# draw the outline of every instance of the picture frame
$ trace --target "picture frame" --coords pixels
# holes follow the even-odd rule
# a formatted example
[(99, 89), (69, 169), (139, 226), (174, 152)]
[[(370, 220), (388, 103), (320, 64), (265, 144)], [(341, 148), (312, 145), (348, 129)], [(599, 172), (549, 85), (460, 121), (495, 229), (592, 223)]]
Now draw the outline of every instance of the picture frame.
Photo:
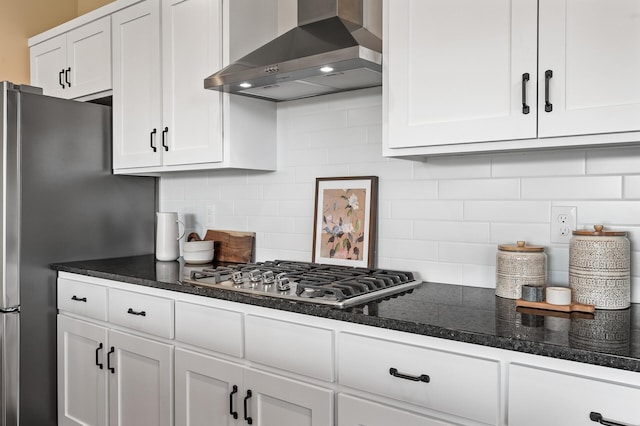
[(375, 267), (376, 247), (378, 188), (378, 176), (357, 176), (355, 177), (328, 177), (316, 178), (312, 262), (316, 263), (346, 266), (371, 268)]

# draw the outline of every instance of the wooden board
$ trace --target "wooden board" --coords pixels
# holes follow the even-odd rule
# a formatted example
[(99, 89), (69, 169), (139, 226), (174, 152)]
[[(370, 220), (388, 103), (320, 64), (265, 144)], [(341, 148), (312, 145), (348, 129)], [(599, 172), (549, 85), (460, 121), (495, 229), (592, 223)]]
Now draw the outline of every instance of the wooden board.
[(222, 262), (241, 263), (249, 263), (254, 261), (255, 237), (255, 232), (225, 231), (227, 230), (207, 230), (204, 240), (214, 240), (214, 261)]
[(593, 305), (589, 305), (574, 303), (567, 305), (556, 305), (550, 304), (546, 302), (538, 302), (526, 301), (522, 299), (516, 299), (516, 306), (519, 307), (519, 306), (533, 308), (537, 309), (546, 310), (565, 312), (575, 312), (573, 311), (591, 313), (595, 312), (595, 308)]

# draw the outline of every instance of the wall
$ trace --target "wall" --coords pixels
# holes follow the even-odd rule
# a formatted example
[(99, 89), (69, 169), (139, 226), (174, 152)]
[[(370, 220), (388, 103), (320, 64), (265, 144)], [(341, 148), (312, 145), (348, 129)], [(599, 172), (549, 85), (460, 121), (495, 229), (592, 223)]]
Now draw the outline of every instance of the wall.
[(28, 38), (54, 27), (111, 1), (109, 0), (0, 0), (0, 8), (3, 12), (0, 16), (0, 81), (6, 80), (18, 83), (30, 83)]
[[(423, 162), (382, 158), (381, 153), (381, 90), (376, 88), (278, 104), (278, 172), (232, 171), (196, 172), (163, 176), (160, 181), (161, 210), (178, 212), (187, 222), (187, 227), (203, 235), (206, 228), (257, 231), (257, 260), (281, 258), (310, 261), (313, 229), (314, 189), (315, 177), (373, 175), (380, 176), (377, 265), (415, 271), (425, 280), (482, 287), (494, 287), (496, 245), (522, 240), (545, 246), (548, 255), (551, 284), (568, 284), (568, 244), (550, 244), (550, 211), (552, 205), (577, 206), (578, 228), (585, 228), (601, 222), (609, 228), (628, 230), (633, 248), (640, 247), (640, 148), (617, 148), (551, 151), (430, 158)], [(632, 251), (632, 300), (640, 303), (640, 252)]]

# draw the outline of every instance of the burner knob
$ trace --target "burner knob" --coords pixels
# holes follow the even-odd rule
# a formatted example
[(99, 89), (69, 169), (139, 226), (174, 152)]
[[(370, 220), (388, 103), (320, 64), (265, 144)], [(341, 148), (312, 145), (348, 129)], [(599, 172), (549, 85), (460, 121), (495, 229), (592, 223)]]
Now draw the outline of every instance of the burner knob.
[(276, 276), (276, 285), (278, 290), (281, 291), (285, 291), (290, 290), (289, 278), (285, 276), (287, 274), (285, 273), (281, 273)]
[(243, 279), (243, 275), (241, 271), (235, 271), (231, 274), (231, 278), (234, 283), (238, 285), (243, 284), (244, 280)]
[(275, 279), (274, 274), (272, 271), (268, 270), (269, 271), (265, 271), (262, 275), (262, 278), (264, 285), (269, 285), (273, 284)]
[(261, 270), (256, 269), (249, 272), (249, 277), (250, 281), (254, 282), (258, 282), (262, 280), (262, 275), (260, 271)]

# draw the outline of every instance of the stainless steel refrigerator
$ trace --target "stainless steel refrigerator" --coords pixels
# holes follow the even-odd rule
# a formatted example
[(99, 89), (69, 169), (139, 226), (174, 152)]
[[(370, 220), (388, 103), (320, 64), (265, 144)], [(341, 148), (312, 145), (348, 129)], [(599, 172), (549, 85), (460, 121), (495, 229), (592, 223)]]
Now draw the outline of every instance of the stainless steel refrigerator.
[(154, 253), (154, 222), (156, 207), (156, 180), (150, 177), (118, 176), (111, 174), (111, 108), (107, 106), (53, 98), (41, 95), (39, 89), (0, 81), (0, 198), (2, 202), (0, 235), (0, 426), (41, 426), (56, 425), (56, 273), (49, 268), (50, 263), (66, 261), (116, 257)]

